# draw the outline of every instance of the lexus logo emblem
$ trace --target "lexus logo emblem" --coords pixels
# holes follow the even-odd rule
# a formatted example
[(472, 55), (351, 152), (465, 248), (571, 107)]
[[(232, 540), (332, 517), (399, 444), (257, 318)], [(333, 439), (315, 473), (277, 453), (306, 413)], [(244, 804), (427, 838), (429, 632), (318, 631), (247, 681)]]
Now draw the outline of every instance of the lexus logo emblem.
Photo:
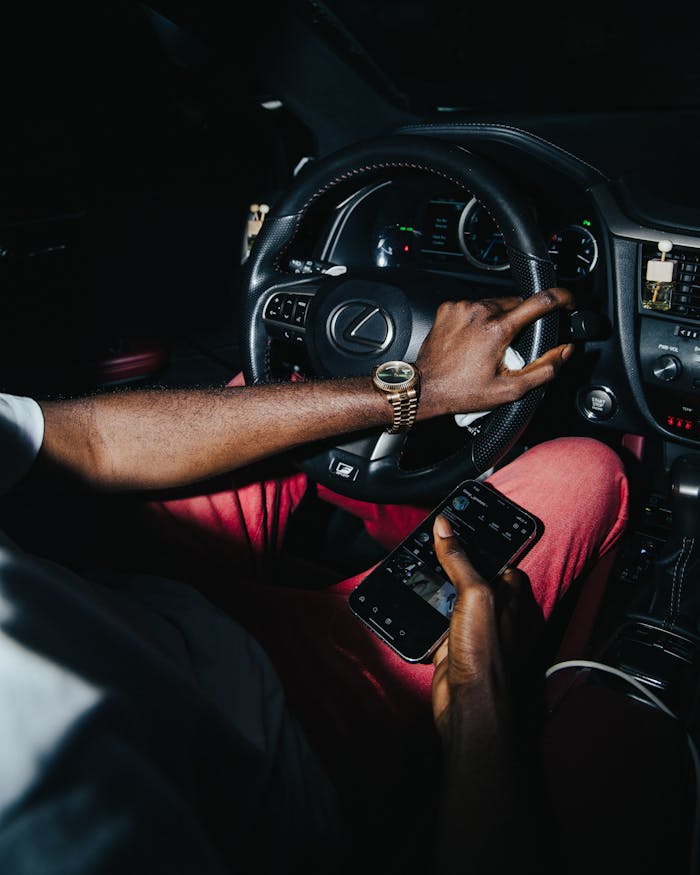
[(331, 313), (328, 324), (329, 335), (334, 345), (343, 352), (370, 356), (387, 348), (392, 342), (394, 335), (393, 325), (387, 314), (378, 306), (372, 302), (355, 300), (341, 304)]

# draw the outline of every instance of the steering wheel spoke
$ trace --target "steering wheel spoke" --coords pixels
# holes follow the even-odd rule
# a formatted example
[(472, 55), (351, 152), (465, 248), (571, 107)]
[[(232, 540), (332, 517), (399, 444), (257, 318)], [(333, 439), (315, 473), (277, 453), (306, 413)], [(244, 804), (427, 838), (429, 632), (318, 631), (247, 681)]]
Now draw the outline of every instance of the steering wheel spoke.
[(385, 431), (381, 431), (352, 440), (342, 444), (338, 444), (338, 449), (346, 453), (351, 453), (367, 463), (375, 462), (380, 459), (393, 459), (397, 465), (404, 448), (408, 436), (404, 433), (391, 434)]

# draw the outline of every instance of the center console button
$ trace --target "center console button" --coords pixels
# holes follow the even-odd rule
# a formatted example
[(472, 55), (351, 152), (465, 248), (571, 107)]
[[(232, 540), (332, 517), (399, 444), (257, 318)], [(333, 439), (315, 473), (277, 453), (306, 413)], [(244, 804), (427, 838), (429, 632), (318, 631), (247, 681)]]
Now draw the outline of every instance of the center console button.
[(660, 356), (654, 363), (653, 368), (654, 376), (658, 379), (667, 382), (673, 381), (679, 377), (682, 371), (682, 365), (678, 358), (669, 354)]
[(595, 386), (580, 390), (578, 394), (577, 401), (579, 411), (588, 419), (594, 421), (606, 421), (612, 418), (617, 410), (617, 401), (613, 392), (605, 386)]

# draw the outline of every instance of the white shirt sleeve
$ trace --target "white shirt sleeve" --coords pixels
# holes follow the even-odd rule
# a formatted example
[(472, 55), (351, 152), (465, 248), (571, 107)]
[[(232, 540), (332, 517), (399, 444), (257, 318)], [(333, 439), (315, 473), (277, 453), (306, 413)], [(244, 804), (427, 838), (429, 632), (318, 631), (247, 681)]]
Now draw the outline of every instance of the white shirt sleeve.
[(42, 444), (44, 433), (44, 417), (39, 404), (31, 398), (0, 393), (0, 494), (6, 492), (19, 481), (32, 465)]

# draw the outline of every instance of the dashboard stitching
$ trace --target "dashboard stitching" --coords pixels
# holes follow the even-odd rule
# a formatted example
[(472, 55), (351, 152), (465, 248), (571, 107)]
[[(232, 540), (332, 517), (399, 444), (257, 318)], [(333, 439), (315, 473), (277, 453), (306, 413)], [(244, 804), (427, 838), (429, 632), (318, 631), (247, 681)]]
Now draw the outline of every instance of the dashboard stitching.
[(608, 176), (596, 166), (543, 137), (508, 124), (476, 123), (461, 124), (450, 126), (434, 124), (419, 124), (407, 126), (401, 129), (408, 131), (421, 129), (440, 130), (467, 130), (476, 128), (508, 131), (521, 135), (525, 138), (545, 144), (594, 171), (606, 181), (610, 181)]

